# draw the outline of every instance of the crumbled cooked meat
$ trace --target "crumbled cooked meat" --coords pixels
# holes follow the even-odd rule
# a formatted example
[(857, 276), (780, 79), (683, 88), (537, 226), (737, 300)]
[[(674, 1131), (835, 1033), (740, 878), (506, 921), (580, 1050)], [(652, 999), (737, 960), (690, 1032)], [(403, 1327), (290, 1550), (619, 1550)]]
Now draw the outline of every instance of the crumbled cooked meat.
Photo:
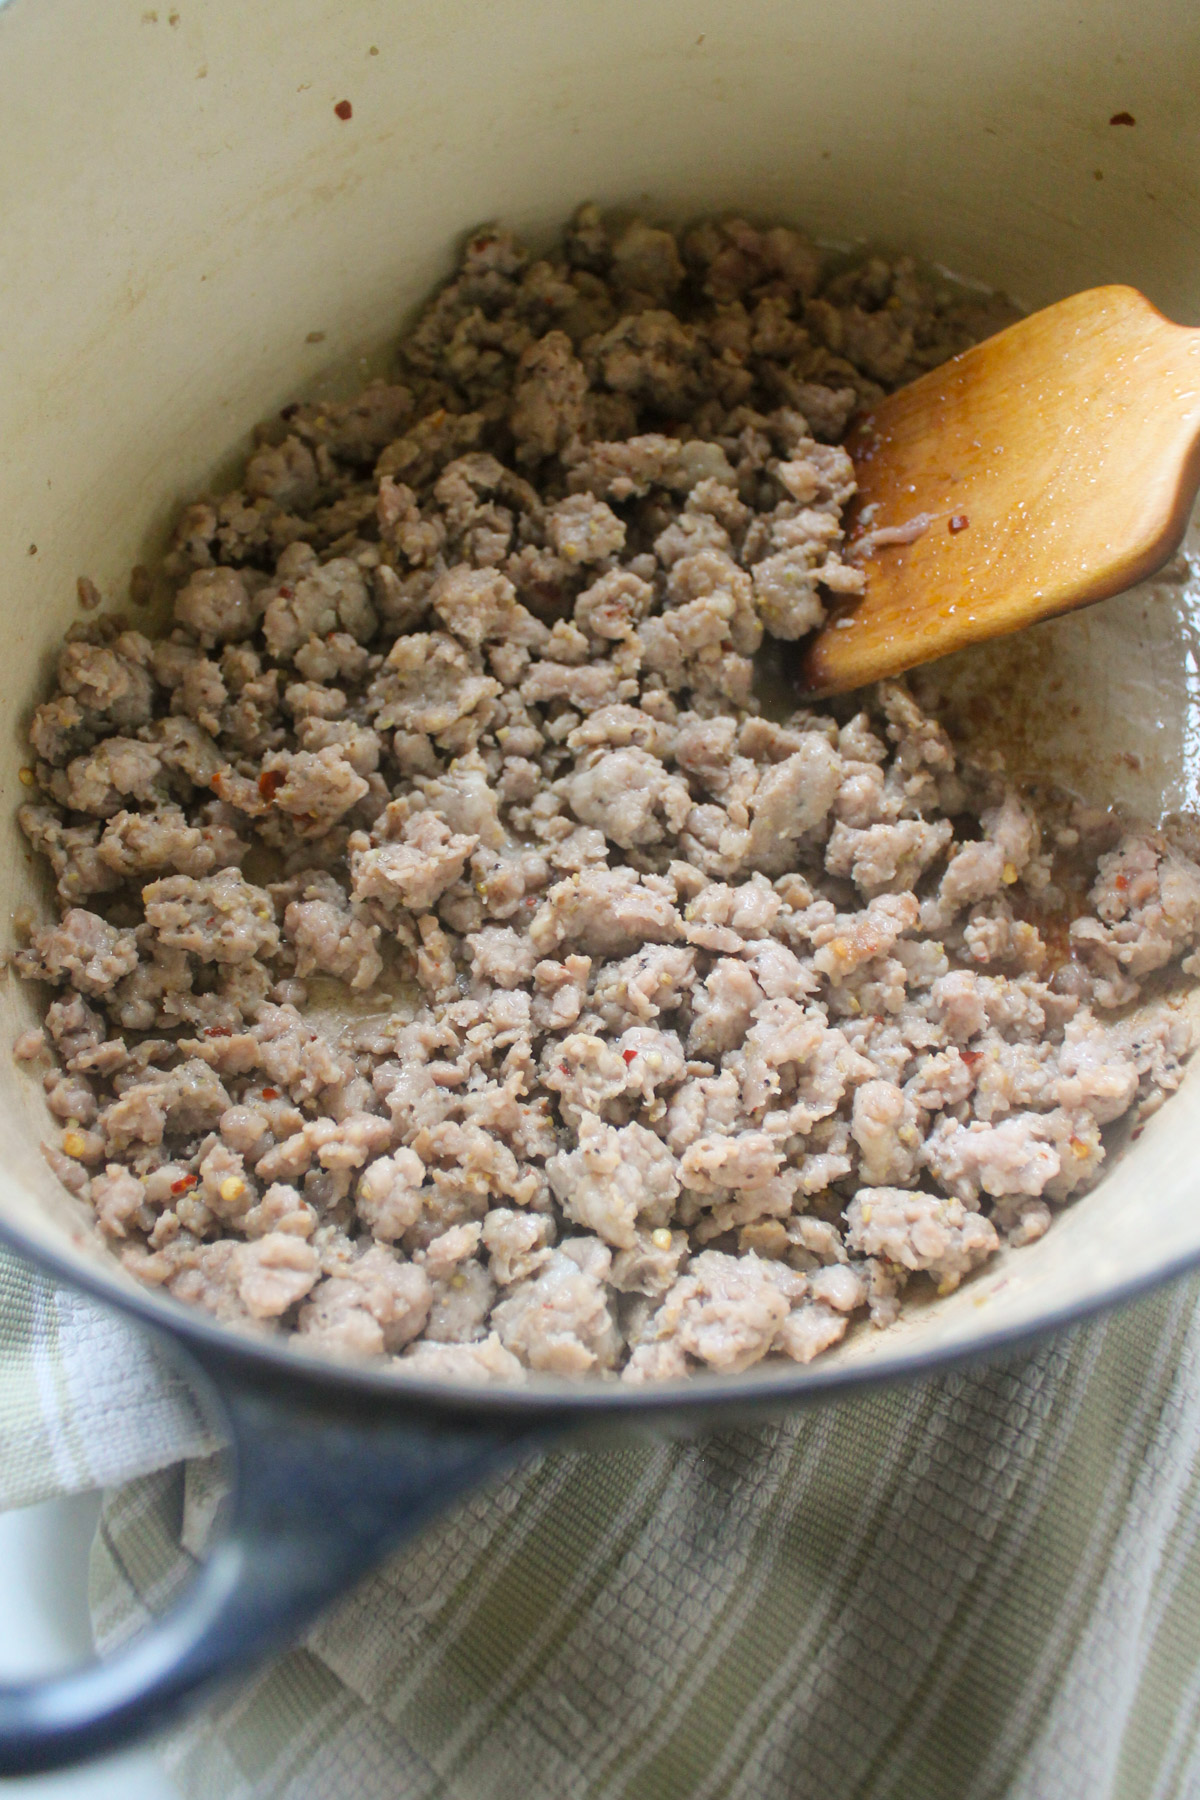
[(404, 1363), (416, 1376), (470, 1385), (480, 1385), (497, 1382), (519, 1384), (526, 1379), (525, 1365), (502, 1345), (494, 1331), (481, 1341), (466, 1343), (439, 1343), (423, 1340), (412, 1343), (404, 1353)]
[(386, 659), (385, 671), (372, 683), (367, 696), (373, 722), (378, 730), (394, 729), (441, 738), (473, 717), (478, 728), (491, 719), (490, 701), (502, 690), (498, 680), (482, 674), (454, 638), (440, 632), (399, 636)]
[(344, 1354), (370, 1355), (397, 1351), (419, 1335), (429, 1316), (432, 1298), (429, 1281), (423, 1271), (412, 1263), (403, 1262), (384, 1246), (377, 1244), (336, 1265), (334, 1270), (313, 1289), (299, 1316), (298, 1331), (322, 1348)]
[[(604, 1282), (611, 1269), (611, 1253), (594, 1239), (569, 1239), (553, 1251), (540, 1273), (510, 1289), (492, 1311), (492, 1322), (504, 1347), (532, 1369), (573, 1376), (610, 1368), (617, 1362), (622, 1340)], [(576, 1247), (590, 1245), (603, 1255), (580, 1256)]]
[(323, 638), (342, 629), (360, 642), (369, 642), (378, 624), (361, 568), (349, 558), (338, 557), (320, 566), (309, 550), (298, 556), (287, 550), (276, 569), (284, 578), (262, 592), (267, 598), (263, 614), (262, 630), (267, 649), (275, 658), (292, 658), (312, 637)]
[(516, 462), (526, 467), (563, 452), (579, 438), (583, 429), (588, 382), (586, 373), (573, 352), (572, 342), (564, 331), (552, 331), (525, 349), (518, 362), (509, 423), (516, 446)]
[(452, 833), (438, 814), (422, 810), (404, 824), (402, 841), (371, 845), (367, 839), (351, 848), (350, 861), (353, 899), (361, 902), (376, 901), (386, 910), (401, 908), (416, 912), (426, 912), (462, 874), (469, 856), (478, 844), (478, 837)]
[(1190, 949), (1200, 926), (1200, 869), (1160, 836), (1138, 834), (1126, 836), (1113, 852), (1100, 858), (1098, 875), (1089, 895), (1096, 915), (1074, 920), (1070, 934), (1078, 956), (1096, 971), (1095, 998), (1104, 1007), (1116, 1006), (1136, 996), (1140, 979)]
[(250, 637), (262, 608), (256, 605), (243, 574), (231, 568), (220, 567), (196, 570), (176, 597), (174, 613), (176, 623), (190, 632), (205, 647)]
[(924, 1270), (936, 1278), (943, 1293), (957, 1286), (965, 1275), (994, 1252), (999, 1242), (992, 1222), (977, 1212), (968, 1211), (960, 1200), (897, 1187), (863, 1187), (847, 1209), (848, 1244), (866, 1256), (881, 1259), (910, 1271)]
[(625, 954), (648, 942), (667, 943), (683, 936), (683, 927), (669, 894), (651, 886), (629, 868), (585, 870), (552, 887), (530, 923), (529, 934), (536, 949), (544, 955), (566, 943), (576, 944), (593, 956)]
[(553, 550), (568, 563), (601, 563), (621, 549), (625, 542), (626, 527), (609, 506), (585, 493), (571, 495), (554, 505), (547, 513), (545, 529)]
[(1082, 1108), (1070, 1113), (1058, 1108), (1046, 1113), (1018, 1112), (993, 1124), (976, 1119), (966, 1126), (952, 1117), (943, 1117), (934, 1129), (922, 1153), (927, 1166), (948, 1191), (975, 1202), (981, 1191), (993, 1196), (1027, 1195), (1060, 1198), (1094, 1173), (1105, 1153), (1094, 1114)]
[(247, 882), (236, 870), (224, 870), (215, 875), (198, 880), (188, 876), (172, 876), (150, 884), (143, 890), (146, 922), (162, 945), (190, 952), (203, 962), (235, 964), (274, 954), (280, 939), (270, 895)]
[(360, 916), (331, 877), (316, 875), (285, 908), (282, 935), (296, 950), (296, 975), (302, 979), (318, 970), (337, 977), (354, 990), (370, 990), (382, 972), (383, 963), (377, 947), (381, 929)]
[(675, 837), (691, 812), (692, 800), (685, 782), (669, 773), (660, 761), (643, 750), (631, 747), (599, 754), (595, 761), (587, 759), (563, 785), (570, 805), (579, 820), (602, 831), (609, 840), (625, 850)]
[(633, 1246), (620, 1251), (613, 1259), (611, 1281), (613, 1286), (621, 1292), (660, 1298), (672, 1286), (689, 1251), (689, 1241), (686, 1233), (660, 1227), (651, 1232), (638, 1232)]
[[(911, 818), (893, 823), (870, 823), (860, 827), (846, 821), (844, 802), (847, 783), (839, 791), (837, 803), (842, 816), (831, 834), (824, 861), (830, 874), (851, 878), (866, 896), (910, 890), (951, 840), (954, 830), (948, 819), (929, 823)], [(875, 790), (867, 783), (873, 798)]]
[(964, 845), (951, 859), (942, 878), (939, 891), (942, 898), (957, 907), (983, 899), (1016, 882), (1037, 849), (1038, 834), (1036, 822), (1017, 796), (1009, 793), (1001, 806), (983, 811), (981, 818), (985, 836), (979, 841)]
[(28, 948), (17, 953), (16, 965), (26, 977), (45, 980), (57, 986), (67, 981), (82, 993), (98, 996), (111, 991), (117, 982), (138, 967), (138, 948), (133, 932), (116, 929), (97, 914), (76, 907), (66, 912), (59, 924), (38, 929), (33, 934)]
[(493, 1207), (485, 1217), (481, 1230), (482, 1242), (489, 1256), (489, 1272), (498, 1286), (505, 1287), (532, 1277), (550, 1260), (554, 1231), (553, 1221), (543, 1213), (520, 1213), (504, 1207)]
[(553, 1156), (546, 1165), (547, 1176), (567, 1218), (615, 1247), (629, 1249), (636, 1244), (638, 1223), (644, 1228), (662, 1227), (669, 1222), (680, 1186), (675, 1157), (653, 1132), (634, 1122), (617, 1130), (592, 1113), (582, 1113), (577, 1130), (578, 1149)]
[(123, 811), (108, 820), (97, 844), (97, 856), (119, 880), (169, 869), (197, 879), (215, 869), (238, 864), (249, 848), (230, 826), (217, 820), (191, 824), (178, 806), (166, 805), (149, 814)]
[(545, 627), (517, 602), (513, 585), (504, 575), (493, 569), (454, 568), (438, 577), (430, 589), (429, 603), (449, 631), (473, 650), (488, 639), (528, 647), (541, 647), (548, 635)]
[(126, 1168), (116, 1163), (110, 1163), (102, 1174), (92, 1178), (90, 1197), (100, 1228), (108, 1237), (125, 1238), (129, 1236), (131, 1226), (145, 1223), (146, 1201), (143, 1184)]
[(913, 1100), (894, 1084), (884, 1081), (868, 1081), (855, 1090), (852, 1111), (852, 1134), (859, 1149), (859, 1169), (864, 1182), (882, 1186), (911, 1180), (918, 1165), (918, 1155), (922, 1142), (919, 1112)]
[(537, 953), (528, 936), (508, 926), (486, 926), (476, 933), (468, 934), (465, 941), (470, 954), (472, 975), (478, 981), (489, 982), (502, 989), (513, 990), (528, 985), (538, 962)]
[[(488, 227), (400, 347), (403, 382), (372, 382), (356, 401), (292, 406), (260, 428), (239, 489), (184, 508), (162, 574), (176, 592), (168, 633), (156, 642), (99, 615), (75, 626), (58, 659), (56, 692), (34, 711), (23, 832), (53, 873), (58, 909), (13, 955), (19, 973), (48, 985), (45, 1019), (12, 1046), (52, 1123), (43, 1153), (135, 1275), (228, 1322), (451, 1382), (522, 1382), (532, 1371), (642, 1382), (823, 1354), (861, 1317), (886, 1326), (908, 1284), (951, 1288), (1006, 1243), (1032, 1243), (1100, 1171), (1115, 1121), (1148, 1113), (1179, 1084), (1190, 1041), (1183, 1016), (1141, 986), (1173, 962), (1200, 974), (1200, 874), (1184, 829), (1074, 831), (1065, 799), (1035, 809), (998, 771), (961, 763), (945, 730), (895, 681), (850, 708), (765, 717), (753, 684), (764, 639), (797, 640), (864, 585), (842, 531), (855, 471), (839, 441), (857, 405), (959, 351), (1002, 318), (928, 287), (904, 258), (837, 272), (801, 233), (730, 219), (675, 233), (585, 206), (544, 261)], [(1091, 883), (1065, 946), (1055, 913)]]
[(256, 1318), (275, 1318), (284, 1313), (312, 1289), (320, 1274), (317, 1252), (302, 1238), (289, 1232), (273, 1231), (240, 1245), (231, 1261), (240, 1300), (250, 1315)]
[(423, 1204), (424, 1165), (412, 1149), (401, 1147), (391, 1154), (370, 1163), (363, 1171), (358, 1181), (356, 1203), (359, 1217), (374, 1237), (385, 1242), (399, 1240), (416, 1224), (421, 1215)]
[(762, 1358), (772, 1347), (790, 1313), (792, 1304), (803, 1297), (808, 1286), (804, 1277), (787, 1267), (760, 1260), (752, 1251), (741, 1258), (706, 1249), (692, 1260), (686, 1273), (673, 1284), (649, 1322), (645, 1337), (657, 1347), (672, 1341), (689, 1359), (712, 1368), (731, 1371), (742, 1370)]
[(86, 754), (77, 756), (63, 769), (46, 770), (44, 785), (53, 799), (73, 812), (108, 818), (120, 811), (127, 801), (150, 802), (162, 800), (163, 757), (153, 745), (131, 738), (115, 736), (107, 738)]
[(275, 751), (265, 759), (258, 784), (261, 793), (265, 785), (272, 807), (289, 818), (298, 837), (322, 837), (370, 791), (370, 783), (354, 768), (341, 744), (331, 743), (315, 751)]

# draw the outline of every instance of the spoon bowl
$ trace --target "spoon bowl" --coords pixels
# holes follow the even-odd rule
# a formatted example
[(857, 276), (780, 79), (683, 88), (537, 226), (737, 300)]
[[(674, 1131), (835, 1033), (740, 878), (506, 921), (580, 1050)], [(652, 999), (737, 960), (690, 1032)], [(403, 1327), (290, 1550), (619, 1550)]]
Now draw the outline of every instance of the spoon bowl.
[(1162, 566), (1179, 544), (1200, 482), (1200, 332), (1172, 324), (1133, 287), (1113, 284), (1076, 294), (1015, 324), (884, 399), (857, 422), (847, 443), (860, 485), (848, 523), (848, 556), (866, 571), (864, 597), (838, 604), (804, 655), (802, 686), (814, 697), (848, 690), (1124, 591)]

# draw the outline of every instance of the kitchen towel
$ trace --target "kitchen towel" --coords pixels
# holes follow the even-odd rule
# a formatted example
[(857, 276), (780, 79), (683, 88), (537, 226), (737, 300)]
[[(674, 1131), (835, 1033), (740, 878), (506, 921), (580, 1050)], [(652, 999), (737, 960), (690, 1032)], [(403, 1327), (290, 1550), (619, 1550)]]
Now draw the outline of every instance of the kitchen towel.
[[(547, 1453), (463, 1502), (362, 1585), (292, 1652), (215, 1703), (163, 1743), (164, 1759), (186, 1800), (810, 1800), (1193, 1800), (1200, 1791), (1200, 1278), (1192, 1277), (1006, 1359), (690, 1441)], [(221, 1497), (221, 1459), (194, 1397), (134, 1328), (0, 1251), (0, 1506), (104, 1484), (109, 1487), (92, 1561), (97, 1642), (110, 1649), (135, 1632), (186, 1584)]]

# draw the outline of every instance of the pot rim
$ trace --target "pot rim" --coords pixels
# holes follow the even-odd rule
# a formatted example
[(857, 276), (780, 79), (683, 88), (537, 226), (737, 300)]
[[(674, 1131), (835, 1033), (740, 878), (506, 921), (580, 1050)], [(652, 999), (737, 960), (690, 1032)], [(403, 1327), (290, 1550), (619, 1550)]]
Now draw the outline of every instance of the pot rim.
[(738, 1374), (701, 1373), (637, 1387), (590, 1377), (578, 1382), (533, 1373), (529, 1385), (473, 1386), (394, 1373), (392, 1365), (338, 1360), (286, 1340), (256, 1339), (175, 1300), (123, 1284), (25, 1233), (9, 1219), (0, 1218), (0, 1240), (32, 1263), (192, 1353), (207, 1374), (219, 1362), (229, 1374), (292, 1382), (325, 1395), (334, 1393), (472, 1420), (604, 1419), (680, 1413), (701, 1414), (743, 1406), (769, 1409), (840, 1397), (890, 1382), (938, 1375), (964, 1365), (1012, 1353), (1050, 1334), (1132, 1301), (1200, 1267), (1200, 1246), (1178, 1254), (1158, 1267), (1065, 1302), (1027, 1320), (981, 1331), (965, 1342), (908, 1349), (887, 1361), (797, 1365), (790, 1371), (760, 1364)]

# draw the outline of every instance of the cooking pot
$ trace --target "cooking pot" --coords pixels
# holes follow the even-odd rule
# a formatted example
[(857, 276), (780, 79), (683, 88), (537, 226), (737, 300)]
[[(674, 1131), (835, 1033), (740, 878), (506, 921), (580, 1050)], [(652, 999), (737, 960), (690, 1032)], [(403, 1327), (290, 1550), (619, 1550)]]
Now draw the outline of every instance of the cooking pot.
[[(346, 392), (371, 371), (475, 224), (498, 217), (539, 243), (586, 197), (678, 221), (720, 211), (803, 224), (825, 242), (902, 249), (1037, 306), (1092, 283), (1130, 281), (1180, 322), (1200, 323), (1200, 13), (1191, 0), (1096, 8), (1071, 0), (860, 0), (838, 7), (811, 0), (281, 0), (12, 0), (0, 10), (0, 551), (7, 675), (0, 694), (4, 913), (48, 907), (44, 882), (14, 824), (28, 713), (44, 689), (84, 571), (121, 604), (130, 565), (155, 559), (175, 508), (225, 472), (252, 424), (294, 397)], [(125, 1279), (38, 1154), (47, 1123), (39, 1082), (0, 1053), (0, 1231), (24, 1254), (152, 1331), (204, 1390), (232, 1445), (233, 1489), (224, 1535), (179, 1607), (105, 1663), (0, 1693), (0, 1773), (51, 1767), (158, 1728), (213, 1682), (275, 1651), (436, 1508), (513, 1456), (566, 1430), (687, 1428), (759, 1407), (778, 1409), (1003, 1348), (1126, 1297), (1200, 1260), (1198, 1068), (1134, 1141), (1113, 1150), (1104, 1179), (1035, 1245), (999, 1256), (974, 1280), (880, 1334), (863, 1327), (819, 1362), (642, 1389), (536, 1380), (516, 1391), (459, 1391), (246, 1338)], [(1180, 562), (1158, 583), (933, 671), (951, 717), (1023, 775), (1050, 774), (1099, 805), (1116, 799), (1152, 817), (1196, 804), (1200, 770), (1199, 585)], [(37, 993), (10, 979), (0, 993), (0, 1047), (36, 1018)]]

